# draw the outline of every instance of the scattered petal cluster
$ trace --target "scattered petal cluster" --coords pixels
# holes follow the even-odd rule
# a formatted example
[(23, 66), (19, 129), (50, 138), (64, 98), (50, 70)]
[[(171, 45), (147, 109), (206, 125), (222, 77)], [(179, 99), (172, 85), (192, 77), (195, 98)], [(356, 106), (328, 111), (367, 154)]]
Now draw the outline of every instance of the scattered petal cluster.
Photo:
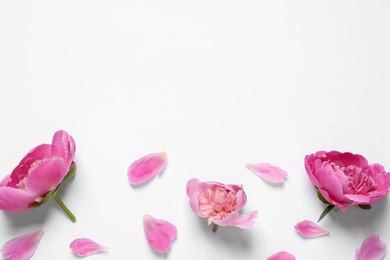
[[(365, 209), (370, 209), (371, 205), (384, 198), (390, 190), (390, 174), (378, 163), (370, 164), (362, 155), (335, 151), (321, 151), (305, 156), (305, 168), (309, 178), (316, 188), (319, 199), (328, 206), (321, 215), (320, 220), (332, 209), (345, 211), (351, 206), (355, 206)], [(63, 181), (72, 175), (75, 168), (74, 158), (76, 147), (73, 138), (66, 132), (62, 130), (55, 133), (51, 144), (43, 144), (36, 147), (26, 154), (13, 171), (0, 182), (0, 210), (16, 212), (33, 208), (42, 205), (49, 199), (54, 199), (74, 222), (76, 218), (58, 197), (58, 191)], [(247, 197), (242, 185), (226, 184), (214, 181), (207, 181), (203, 182), (196, 178), (191, 178), (186, 185), (186, 191), (192, 211), (197, 215), (208, 220), (209, 225), (214, 223), (214, 232), (218, 226), (233, 226), (243, 229), (247, 229), (253, 226), (258, 215), (258, 211), (241, 212), (247, 201)], [(143, 218), (143, 227), (145, 238), (152, 249), (156, 252), (162, 254), (167, 254), (178, 235), (176, 226), (170, 222), (145, 214)], [(149, 181), (157, 175), (163, 172), (167, 164), (167, 153), (163, 152), (146, 154), (132, 163), (129, 167), (127, 173), (128, 180), (131, 185), (138, 185)], [(4, 244), (0, 251), (6, 260), (25, 260), (31, 258), (36, 251), (44, 232), (42, 228), (32, 232), (15, 237)], [(386, 254), (387, 246), (377, 235), (369, 235), (355, 251), (355, 260), (382, 260)], [(286, 171), (276, 166), (264, 163), (247, 163), (245, 167), (266, 181), (282, 185), (288, 175)], [(75, 256), (82, 257), (108, 250), (108, 247), (102, 245), (89, 238), (77, 238), (70, 243), (69, 247)], [(297, 223), (294, 228), (302, 238), (313, 238), (330, 235), (330, 231), (309, 220), (304, 220)], [(280, 251), (269, 256), (266, 260), (296, 260), (295, 256), (286, 251)]]
[(254, 220), (258, 214), (257, 210), (242, 214), (239, 211), (246, 205), (247, 198), (245, 193), (241, 186), (210, 181), (202, 182), (196, 178), (189, 180), (186, 187), (187, 195), (190, 201), (190, 205), (193, 212), (203, 218), (207, 218), (209, 224), (213, 223), (219, 226), (234, 226), (245, 229), (251, 227), (255, 224)]

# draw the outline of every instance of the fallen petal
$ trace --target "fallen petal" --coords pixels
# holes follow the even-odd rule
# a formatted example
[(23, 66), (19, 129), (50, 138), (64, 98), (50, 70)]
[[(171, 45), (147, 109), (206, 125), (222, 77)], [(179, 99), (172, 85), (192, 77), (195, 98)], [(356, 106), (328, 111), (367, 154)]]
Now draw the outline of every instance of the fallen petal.
[(127, 174), (128, 174), (128, 179), (130, 184), (134, 185), (143, 183), (151, 179), (155, 176), (163, 171), (167, 163), (167, 155), (164, 151), (160, 153), (155, 153), (149, 154), (135, 161), (129, 166)]
[(103, 246), (90, 239), (86, 238), (78, 238), (73, 241), (70, 245), (70, 247), (73, 253), (78, 256), (86, 256), (103, 251), (108, 249), (108, 247)]
[(35, 252), (43, 234), (43, 229), (38, 229), (37, 231), (31, 232), (14, 238), (10, 240), (4, 244), (0, 251), (3, 255), (5, 259), (10, 260), (24, 260), (29, 258), (34, 255)]
[(150, 246), (156, 251), (160, 253), (167, 253), (169, 250), (173, 241), (177, 236), (177, 231), (176, 227), (172, 224), (164, 220), (156, 219), (149, 215), (144, 215), (143, 220), (144, 230), (146, 238)]
[(298, 232), (300, 235), (306, 238), (313, 238), (325, 235), (329, 235), (330, 233), (329, 231), (323, 228), (317, 224), (313, 222), (308, 220), (304, 220), (296, 224), (294, 227)]
[(295, 256), (285, 251), (281, 251), (279, 252), (278, 252), (272, 255), (265, 260), (294, 260), (296, 259)]
[(379, 260), (383, 259), (383, 258), (386, 253), (386, 244), (382, 241), (380, 240), (378, 235), (371, 235), (366, 238), (362, 243), (360, 248), (356, 249), (355, 258), (357, 260)]
[(247, 162), (246, 167), (260, 177), (267, 181), (275, 183), (283, 183), (285, 179), (288, 175), (286, 171), (276, 166), (272, 166), (268, 163), (258, 163), (256, 164), (252, 163), (248, 163)]

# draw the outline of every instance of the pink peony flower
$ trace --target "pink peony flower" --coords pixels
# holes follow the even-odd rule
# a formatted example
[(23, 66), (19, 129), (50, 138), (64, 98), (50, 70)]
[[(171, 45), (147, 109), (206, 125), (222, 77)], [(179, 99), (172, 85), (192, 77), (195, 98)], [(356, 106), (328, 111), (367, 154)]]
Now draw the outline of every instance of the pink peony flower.
[(214, 223), (216, 226), (236, 226), (240, 228), (251, 228), (254, 224), (253, 218), (254, 219), (258, 216), (258, 211), (252, 211), (244, 214), (240, 214), (239, 211), (243, 208), (246, 203), (246, 195), (241, 186), (235, 185), (227, 185), (216, 182), (200, 182), (198, 179), (194, 178), (188, 182), (186, 187), (187, 195), (190, 200), (190, 205), (193, 211), (202, 218), (208, 218), (208, 224)]
[(349, 206), (359, 206), (360, 208), (367, 209), (371, 208), (371, 205), (381, 199), (388, 193), (390, 186), (390, 174), (386, 172), (383, 166), (379, 164), (368, 164), (367, 160), (361, 155), (349, 153), (350, 152), (343, 153), (336, 151), (326, 152), (321, 151), (305, 156), (305, 168), (310, 179), (317, 189), (319, 198), (326, 204), (330, 204), (329, 209), (325, 214), (335, 206), (343, 211), (347, 210)]
[(10, 175), (6, 176), (0, 183), (0, 209), (13, 212), (25, 210), (41, 205), (49, 199), (53, 198), (69, 216), (75, 222), (75, 217), (65, 206), (58, 196), (57, 192), (60, 185), (64, 178), (74, 173), (75, 165), (73, 161), (76, 147), (73, 138), (64, 131), (57, 131), (53, 137), (52, 144), (42, 144), (32, 149), (20, 162), (15, 168)]

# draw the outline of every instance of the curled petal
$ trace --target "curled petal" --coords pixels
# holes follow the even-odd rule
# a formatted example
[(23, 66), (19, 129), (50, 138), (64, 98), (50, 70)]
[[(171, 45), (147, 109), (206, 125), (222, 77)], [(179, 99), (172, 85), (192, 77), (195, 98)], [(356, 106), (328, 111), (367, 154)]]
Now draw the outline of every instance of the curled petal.
[(70, 247), (73, 253), (78, 256), (86, 256), (103, 251), (108, 249), (108, 247), (103, 246), (90, 239), (86, 238), (78, 238), (73, 241), (70, 245)]
[(351, 205), (355, 205), (364, 204), (369, 205), (371, 200), (371, 197), (369, 195), (361, 194), (345, 194), (344, 196), (352, 201), (351, 204)]
[(214, 220), (213, 222), (219, 226), (235, 226), (244, 229), (248, 229), (252, 227), (255, 223), (254, 220), (258, 215), (258, 211), (256, 210), (254, 211), (248, 212), (240, 215), (239, 212), (234, 212), (232, 213), (228, 216), (220, 220)]
[(23, 190), (13, 188), (9, 187), (0, 187), (0, 209), (3, 210), (13, 212), (25, 210), (29, 209), (29, 207), (34, 200), (34, 197), (30, 194)]
[(65, 167), (61, 158), (49, 158), (40, 163), (38, 167), (31, 171), (28, 178), (25, 181), (25, 188), (27, 192), (33, 194), (37, 197), (44, 196), (47, 192), (55, 189), (61, 182), (67, 173), (67, 169)]
[(167, 163), (167, 155), (164, 151), (160, 153), (155, 153), (149, 154), (135, 161), (129, 166), (127, 174), (130, 184), (134, 185), (143, 183), (151, 179), (155, 176), (163, 171)]
[(52, 140), (52, 154), (53, 156), (62, 158), (66, 161), (64, 161), (66, 168), (69, 168), (71, 164), (75, 154), (76, 148), (75, 143), (73, 137), (69, 135), (66, 131), (62, 130), (60, 130), (55, 133)]
[(296, 259), (295, 256), (285, 251), (281, 251), (279, 252), (278, 252), (272, 255), (265, 260), (294, 260)]
[(256, 164), (252, 163), (248, 163), (247, 162), (246, 167), (260, 177), (267, 181), (275, 183), (283, 183), (285, 179), (288, 175), (286, 171), (276, 166), (272, 166), (268, 163), (258, 163)]
[(386, 253), (386, 244), (382, 241), (380, 240), (378, 235), (372, 235), (370, 236), (369, 236), (362, 242), (361, 247), (356, 250), (355, 257), (356, 260), (379, 260), (383, 259), (383, 258)]
[(151, 247), (156, 251), (160, 253), (167, 253), (169, 250), (173, 241), (177, 236), (177, 231), (176, 227), (172, 224), (164, 220), (156, 219), (149, 215), (145, 215), (143, 218), (143, 223), (145, 235), (148, 242)]
[(332, 168), (328, 165), (316, 171), (318, 183), (320, 183), (322, 187), (318, 187), (320, 191), (322, 196), (331, 204), (338, 206), (343, 211), (349, 209), (345, 202), (350, 202), (344, 195), (342, 185), (338, 178), (333, 172)]
[(29, 171), (36, 161), (38, 161), (42, 159), (43, 158), (50, 158), (51, 156), (51, 150), (50, 152), (51, 146), (48, 144), (43, 144), (34, 148), (27, 154), (24, 157), (14, 169), (11, 174), (10, 176), (11, 180), (7, 185), (7, 186), (17, 188), (19, 188), (18, 184), (19, 184), (21, 180), (25, 179), (28, 175)]
[(10, 174), (6, 176), (0, 181), (0, 187), (4, 187), (8, 185), (8, 183), (12, 182), (11, 176)]
[(188, 197), (190, 197), (195, 193), (198, 191), (200, 182), (199, 179), (195, 178), (193, 178), (189, 181), (188, 182), (186, 186), (186, 192)]
[(308, 220), (304, 220), (296, 224), (294, 227), (298, 232), (300, 235), (306, 238), (312, 238), (330, 234), (330, 232), (317, 224), (313, 222)]
[(29, 258), (34, 255), (35, 252), (43, 234), (43, 229), (41, 229), (16, 237), (10, 240), (4, 244), (0, 251), (7, 260), (24, 260)]

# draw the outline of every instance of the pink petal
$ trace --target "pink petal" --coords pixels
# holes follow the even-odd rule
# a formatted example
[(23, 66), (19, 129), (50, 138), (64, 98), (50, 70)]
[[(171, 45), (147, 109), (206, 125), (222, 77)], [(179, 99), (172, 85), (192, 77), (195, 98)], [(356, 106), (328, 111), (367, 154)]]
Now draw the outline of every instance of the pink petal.
[(186, 186), (186, 192), (188, 197), (190, 197), (196, 192), (200, 189), (198, 189), (200, 183), (199, 179), (195, 178), (191, 178), (193, 179), (189, 180)]
[(272, 255), (265, 260), (294, 260), (296, 259), (295, 256), (285, 251), (281, 251), (279, 252), (278, 252)]
[(48, 192), (54, 190), (61, 182), (66, 175), (67, 174), (67, 170), (61, 158), (49, 158), (44, 161), (40, 164), (32, 171), (28, 177), (25, 182), (26, 191), (27, 191), (38, 196), (44, 196)]
[(369, 204), (371, 200), (370, 196), (362, 194), (344, 194), (344, 196), (354, 202), (351, 203), (351, 205), (365, 204)]
[(63, 158), (65, 161), (66, 168), (69, 168), (73, 160), (75, 154), (76, 148), (75, 143), (72, 136), (68, 135), (69, 134), (65, 131), (61, 130), (55, 133), (52, 140), (52, 154), (53, 156)]
[(151, 179), (155, 176), (163, 171), (167, 163), (167, 155), (164, 151), (160, 153), (155, 153), (149, 154), (137, 160), (130, 165), (127, 173), (130, 184), (134, 185), (143, 183)]
[(35, 252), (43, 234), (43, 229), (39, 229), (39, 230), (26, 234), (16, 237), (10, 240), (4, 244), (0, 251), (7, 260), (24, 260), (30, 258)]
[(70, 247), (73, 253), (78, 256), (86, 256), (103, 251), (108, 249), (108, 247), (103, 246), (90, 239), (86, 238), (78, 238), (73, 241), (70, 245)]
[(239, 212), (232, 212), (229, 216), (225, 217), (220, 220), (215, 220), (212, 222), (220, 226), (235, 226), (243, 229), (247, 229), (252, 227), (255, 223), (253, 219), (257, 218), (258, 214), (257, 210), (249, 212), (240, 215)]
[(34, 148), (27, 154), (24, 157), (14, 169), (11, 174), (11, 177), (12, 181), (6, 186), (17, 188), (20, 181), (24, 179), (27, 175), (30, 169), (32, 164), (36, 162), (37, 160), (41, 160), (44, 158), (50, 158), (51, 156), (51, 146), (48, 144), (43, 144)]
[(343, 191), (342, 186), (339, 179), (335, 175), (332, 168), (328, 164), (327, 166), (316, 171), (316, 176), (319, 184), (322, 184), (318, 187), (323, 197), (330, 203), (338, 206), (342, 210), (347, 210), (348, 208), (347, 204), (348, 200), (344, 195)]
[(9, 187), (0, 187), (0, 209), (3, 210), (13, 212), (25, 210), (29, 209), (29, 207), (35, 200), (35, 198), (30, 194), (23, 190), (18, 189)]
[(260, 177), (267, 181), (269, 181), (275, 183), (283, 183), (288, 174), (285, 170), (283, 170), (276, 166), (272, 166), (268, 163), (260, 163), (256, 164), (250, 163), (246, 163), (246, 167)]
[(172, 242), (177, 236), (177, 231), (176, 227), (172, 224), (164, 220), (156, 219), (149, 215), (145, 215), (143, 218), (143, 223), (145, 235), (148, 242), (151, 247), (156, 251), (162, 253), (167, 253), (171, 246)]
[(356, 250), (355, 259), (358, 260), (379, 260), (383, 259), (383, 258), (386, 253), (386, 244), (382, 241), (380, 240), (378, 235), (372, 235), (370, 236), (369, 236), (362, 242), (361, 247)]
[(4, 187), (8, 185), (8, 183), (12, 181), (11, 176), (10, 174), (6, 176), (1, 180), (0, 185), (0, 187)]
[(330, 232), (317, 224), (313, 222), (308, 220), (304, 220), (296, 224), (294, 227), (298, 232), (300, 235), (306, 238), (312, 238), (330, 234)]
[(243, 187), (240, 187), (240, 190), (236, 191), (237, 204), (236, 205), (235, 210), (238, 211), (239, 211), (245, 206), (247, 199), (246, 193), (241, 189)]

